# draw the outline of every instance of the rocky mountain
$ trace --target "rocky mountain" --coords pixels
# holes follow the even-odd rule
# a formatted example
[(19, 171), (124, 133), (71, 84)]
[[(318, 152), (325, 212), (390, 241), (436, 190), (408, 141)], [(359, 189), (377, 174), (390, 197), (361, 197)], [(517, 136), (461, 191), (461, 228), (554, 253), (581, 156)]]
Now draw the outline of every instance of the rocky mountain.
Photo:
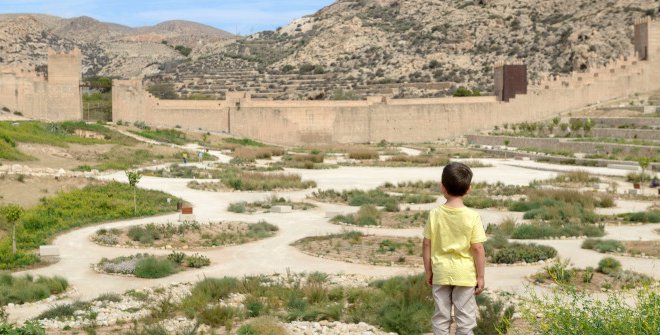
[[(227, 80), (239, 80), (235, 75), (226, 77), (224, 69), (236, 71), (235, 59), (245, 63), (245, 70), (276, 76), (285, 74), (316, 75), (318, 80), (325, 80), (327, 85), (319, 84), (306, 91), (297, 89), (281, 92), (264, 91), (262, 87), (275, 85), (272, 80), (257, 82), (257, 90), (276, 98), (331, 98), (333, 89), (354, 90), (360, 94), (371, 92), (364, 87), (399, 87), (392, 93), (398, 96), (436, 96), (452, 92), (440, 86), (426, 90), (420, 83), (448, 83), (453, 87), (462, 85), (483, 91), (492, 91), (492, 65), (499, 60), (521, 60), (528, 64), (532, 80), (548, 74), (559, 74), (599, 65), (631, 52), (634, 19), (646, 16), (657, 16), (660, 9), (660, 0), (463, 0), (339, 0), (314, 14), (301, 18), (284, 27), (243, 38), (215, 50), (211, 59), (207, 57), (166, 70), (153, 80), (176, 82), (181, 94), (210, 93)], [(208, 76), (193, 81), (195, 74), (208, 74), (208, 69), (216, 69), (218, 79)], [(285, 82), (296, 83), (305, 78), (289, 77)], [(247, 82), (233, 86), (256, 87)], [(260, 78), (250, 75), (250, 83)]]
[[(46, 48), (66, 49), (77, 46), (83, 50), (85, 74), (119, 77), (146, 77), (150, 82), (172, 84), (181, 96), (200, 98), (221, 98), (226, 91), (251, 90), (258, 97), (281, 99), (357, 99), (366, 95), (381, 94), (397, 97), (428, 97), (451, 94), (458, 85), (487, 92), (492, 90), (492, 65), (498, 61), (520, 60), (528, 64), (530, 78), (534, 80), (546, 75), (582, 71), (632, 52), (633, 20), (646, 16), (660, 16), (660, 0), (365, 0), (338, 0), (314, 14), (300, 18), (281, 28), (244, 37), (235, 37), (228, 33), (211, 27), (188, 21), (169, 21), (150, 27), (133, 28), (99, 21), (88, 17), (66, 19), (45, 15), (0, 15), (0, 64), (19, 64), (31, 67), (45, 64)], [(191, 50), (174, 49), (179, 44)]]
[(44, 69), (48, 46), (58, 50), (70, 50), (75, 47), (81, 48), (83, 56), (83, 70), (86, 76), (100, 75), (125, 78), (136, 77), (158, 73), (164, 64), (183, 60), (187, 57), (174, 48), (178, 45), (194, 48), (207, 44), (223, 43), (234, 38), (232, 34), (209, 26), (187, 21), (167, 21), (154, 26), (134, 28), (112, 23), (102, 22), (87, 16), (68, 19), (39, 14), (2, 14), (0, 18), (0, 64), (9, 64), (31, 69), (36, 68)]

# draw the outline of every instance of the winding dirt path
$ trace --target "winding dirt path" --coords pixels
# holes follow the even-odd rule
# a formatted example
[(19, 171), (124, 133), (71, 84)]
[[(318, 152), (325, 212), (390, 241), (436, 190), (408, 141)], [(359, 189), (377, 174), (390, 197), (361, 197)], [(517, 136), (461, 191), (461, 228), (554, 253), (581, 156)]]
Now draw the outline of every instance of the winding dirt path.
[[(107, 292), (123, 292), (127, 290), (195, 280), (205, 277), (230, 276), (292, 272), (320, 271), (330, 273), (362, 274), (377, 277), (419, 273), (421, 269), (364, 265), (321, 259), (303, 254), (289, 244), (304, 237), (340, 232), (347, 228), (329, 223), (324, 213), (329, 210), (356, 211), (348, 206), (317, 203), (318, 208), (285, 214), (271, 213), (247, 215), (228, 212), (226, 208), (232, 202), (262, 200), (273, 193), (267, 192), (209, 192), (190, 189), (185, 185), (191, 180), (143, 177), (139, 184), (142, 188), (160, 190), (192, 202), (197, 221), (235, 221), (256, 222), (263, 220), (278, 226), (281, 230), (274, 237), (242, 245), (200, 251), (212, 260), (211, 266), (201, 269), (182, 272), (166, 278), (151, 280), (100, 274), (91, 269), (90, 265), (106, 258), (145, 252), (156, 254), (168, 254), (166, 250), (113, 248), (100, 246), (90, 241), (90, 237), (100, 228), (119, 228), (138, 224), (176, 222), (178, 214), (105, 223), (72, 231), (55, 238), (53, 244), (60, 248), (61, 260), (56, 264), (43, 268), (22, 272), (36, 275), (59, 275), (68, 279), (74, 290), (70, 295), (70, 299), (90, 299)], [(320, 189), (368, 189), (376, 187), (387, 181), (392, 182), (439, 179), (443, 168), (371, 168), (348, 167), (331, 170), (294, 170), (307, 180), (316, 180)], [(475, 181), (500, 182), (510, 184), (525, 185), (534, 180), (554, 177), (555, 173), (509, 166), (492, 161), (493, 167), (475, 169)], [(491, 289), (518, 291), (524, 290), (527, 283), (524, 278), (540, 269), (540, 265), (529, 266), (487, 267), (487, 286)], [(578, 240), (556, 241), (534, 241), (553, 246), (560, 251), (560, 256), (570, 258), (579, 266), (595, 266), (602, 255), (592, 251), (580, 249)], [(50, 306), (48, 302), (9, 307), (12, 320), (21, 321), (33, 317)], [(622, 259), (623, 266), (659, 278), (655, 260), (616, 257)], [(421, 236), (421, 229), (393, 229), (359, 228), (365, 233), (382, 235), (412, 237)], [(634, 237), (636, 233), (649, 234), (646, 226), (617, 226), (617, 235)], [(497, 222), (511, 213), (483, 210), (484, 222)], [(313, 190), (277, 193), (294, 201), (306, 198)], [(124, 172), (98, 177), (104, 180), (127, 181)]]

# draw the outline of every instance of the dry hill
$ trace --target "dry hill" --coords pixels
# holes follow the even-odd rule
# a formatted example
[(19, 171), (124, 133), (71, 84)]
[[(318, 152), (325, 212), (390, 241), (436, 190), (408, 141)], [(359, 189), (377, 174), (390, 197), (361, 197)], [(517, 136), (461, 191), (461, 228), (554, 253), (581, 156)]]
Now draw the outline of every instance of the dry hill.
[[(636, 18), (658, 15), (660, 4), (659, 0), (494, 0), (468, 1), (424, 0), (340, 0), (310, 16), (303, 17), (275, 31), (262, 32), (239, 40), (216, 50), (211, 57), (204, 57), (165, 71), (155, 80), (176, 82), (180, 92), (186, 94), (198, 93), (211, 94), (223, 88), (236, 89), (243, 87), (274, 98), (333, 98), (333, 90), (341, 88), (348, 97), (352, 91), (362, 94), (381, 93), (383, 88), (404, 88), (389, 90), (399, 96), (430, 96), (447, 94), (442, 85), (421, 84), (447, 82), (487, 91), (492, 89), (492, 64), (498, 60), (523, 59), (529, 66), (532, 79), (551, 73), (565, 73), (608, 62), (631, 51), (632, 24)], [(236, 75), (237, 69), (249, 75)], [(289, 89), (280, 90), (283, 84)]]

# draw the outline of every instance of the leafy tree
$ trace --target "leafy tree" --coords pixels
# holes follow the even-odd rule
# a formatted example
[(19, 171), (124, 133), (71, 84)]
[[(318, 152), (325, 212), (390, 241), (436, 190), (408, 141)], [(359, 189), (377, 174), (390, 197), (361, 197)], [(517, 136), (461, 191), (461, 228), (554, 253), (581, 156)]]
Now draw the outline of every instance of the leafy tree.
[(160, 99), (178, 99), (179, 97), (174, 88), (173, 84), (162, 83), (164, 84), (155, 84), (148, 87), (147, 91), (156, 97)]
[(181, 54), (186, 57), (188, 57), (192, 51), (192, 49), (188, 47), (186, 47), (182, 45), (177, 45), (175, 48), (175, 50), (179, 52)]
[(454, 97), (462, 97), (477, 96), (481, 96), (480, 91), (478, 90), (471, 90), (465, 87), (461, 86), (457, 88), (457, 89), (453, 94)]
[(14, 204), (10, 204), (2, 208), (1, 212), (6, 220), (7, 223), (11, 226), (12, 234), (12, 254), (16, 256), (16, 225), (23, 213), (23, 209), (19, 206)]
[(132, 186), (134, 191), (134, 210), (137, 215), (137, 209), (136, 194), (137, 184), (139, 183), (141, 176), (140, 172), (136, 171), (126, 171), (126, 173), (130, 186)]

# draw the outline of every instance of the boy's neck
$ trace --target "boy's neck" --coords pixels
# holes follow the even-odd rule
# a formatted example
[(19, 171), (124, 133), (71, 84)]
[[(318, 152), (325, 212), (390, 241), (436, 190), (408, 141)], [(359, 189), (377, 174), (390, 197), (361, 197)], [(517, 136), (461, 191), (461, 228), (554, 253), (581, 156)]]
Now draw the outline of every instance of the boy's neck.
[(451, 196), (446, 196), (447, 201), (446, 202), (444, 205), (448, 207), (454, 208), (458, 208), (465, 207), (464, 203), (463, 202), (463, 197)]

